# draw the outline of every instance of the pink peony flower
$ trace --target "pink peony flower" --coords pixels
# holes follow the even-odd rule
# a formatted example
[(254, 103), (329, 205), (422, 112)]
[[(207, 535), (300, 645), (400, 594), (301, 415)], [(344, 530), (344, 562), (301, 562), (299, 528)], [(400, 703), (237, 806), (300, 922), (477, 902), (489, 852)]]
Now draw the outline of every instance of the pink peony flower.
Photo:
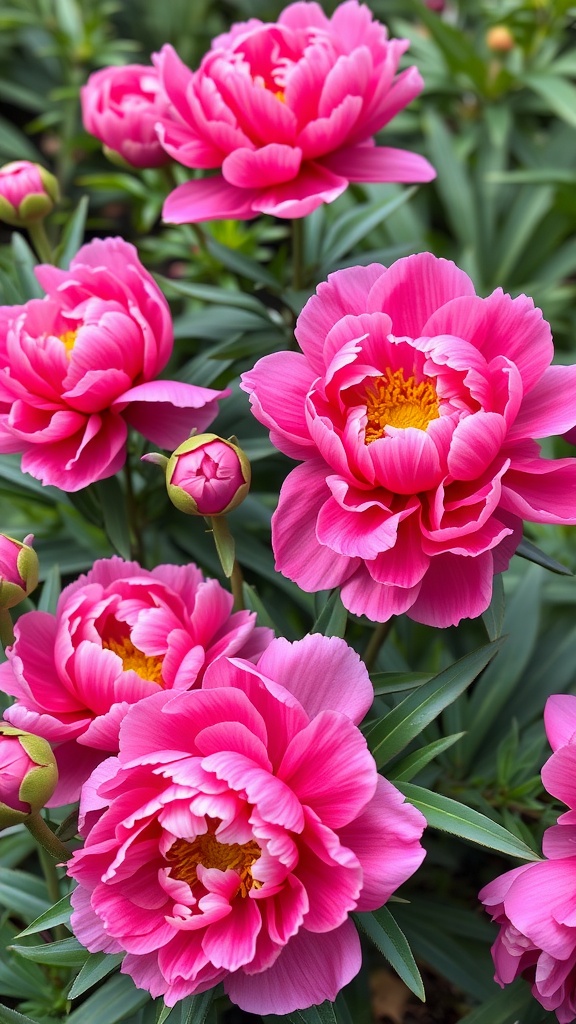
[(59, 198), (59, 190), (56, 178), (40, 165), (24, 160), (12, 162), (0, 167), (0, 220), (14, 226), (23, 226), (35, 223), (48, 215)]
[(93, 241), (79, 250), (67, 272), (45, 264), (35, 271), (48, 296), (30, 301), (22, 306), (0, 307), (0, 453), (23, 452), (22, 469), (38, 479), (70, 492), (115, 474), (125, 463), (128, 425), (164, 448), (174, 449), (194, 428), (205, 429), (217, 413), (217, 399), (229, 393), (156, 378), (172, 354), (173, 334), (168, 304), (153, 279), (141, 264), (135, 248), (119, 238)]
[(400, 58), (409, 45), (407, 40), (389, 40), (386, 28), (375, 20), (367, 6), (348, 0), (328, 18), (317, 3), (297, 2), (284, 9), (276, 23), (263, 24), (258, 18), (234, 25), (229, 33), (217, 37), (195, 73), (186, 68), (169, 45), (155, 57), (163, 87), (176, 112), (161, 121), (158, 131), (163, 147), (174, 159), (190, 168), (222, 168), (218, 175), (185, 183), (171, 193), (164, 206), (164, 220), (175, 223), (226, 218), (250, 219), (261, 212), (287, 218), (305, 216), (324, 202), (333, 202), (352, 182), (422, 182), (436, 177), (433, 167), (422, 157), (403, 150), (375, 146), (373, 136), (421, 92), (424, 84), (415, 66), (396, 75)]
[(377, 908), (416, 870), (425, 855), (419, 841), (425, 824), (423, 816), (380, 776), (357, 725), (372, 702), (373, 692), (365, 666), (343, 640), (314, 635), (292, 644), (283, 639), (273, 640), (256, 665), (239, 658), (222, 658), (207, 669), (201, 690), (180, 694), (159, 693), (130, 710), (121, 727), (119, 755), (99, 767), (85, 786), (82, 810), (88, 832), (84, 849), (75, 853), (68, 871), (78, 882), (73, 898), (72, 928), (78, 938), (90, 951), (127, 952), (121, 970), (154, 996), (162, 996), (168, 1005), (221, 982), (233, 1002), (255, 1014), (284, 1014), (333, 998), (360, 968), (360, 945), (349, 912)]
[(0, 609), (7, 610), (19, 604), (35, 590), (38, 583), (39, 562), (37, 554), (31, 546), (34, 538), (32, 534), (25, 537), (23, 542), (18, 541), (4, 534), (0, 534)]
[(261, 654), (273, 636), (270, 630), (255, 626), (255, 614), (243, 611), (231, 615), (232, 597), (216, 580), (205, 580), (197, 566), (160, 565), (149, 572), (136, 563), (116, 557), (97, 561), (90, 571), (62, 590), (55, 615), (39, 611), (24, 613), (15, 624), (15, 643), (7, 649), (8, 662), (0, 666), (0, 689), (17, 698), (4, 717), (14, 725), (34, 732), (56, 745), (60, 782), (52, 802), (53, 806), (77, 800), (81, 786), (94, 767), (117, 749), (119, 724), (131, 705), (161, 689), (182, 691), (200, 685), (207, 666), (223, 655), (239, 654), (248, 659)]
[(309, 592), (339, 586), (346, 608), (380, 622), (405, 611), (414, 620), (443, 627), (483, 613), (491, 599), (493, 574), (504, 569), (520, 540), (522, 521), (576, 524), (576, 459), (544, 460), (534, 439), (565, 430), (576, 421), (576, 366), (549, 366), (553, 351), (549, 326), (526, 295), (513, 299), (498, 289), (486, 299), (475, 295), (472, 281), (452, 263), (425, 253), (399, 260), (388, 269), (379, 265), (351, 268), (331, 275), (304, 307), (295, 331), (303, 353), (283, 352), (264, 357), (242, 378), (256, 418), (270, 428), (272, 442), (290, 457), (305, 461), (287, 476), (271, 526), (277, 569)]
[(159, 119), (169, 115), (170, 105), (161, 89), (155, 67), (134, 64), (119, 67), (110, 66), (93, 73), (80, 91), (84, 126), (88, 132), (97, 137), (110, 150), (118, 154), (131, 165), (142, 168), (157, 167), (169, 161), (170, 157), (160, 144), (154, 127)]
[(576, 854), (576, 830), (575, 826), (559, 825), (547, 830), (544, 837), (544, 851), (551, 859), (542, 862), (523, 865), (508, 872), (491, 882), (480, 892), (479, 897), (500, 928), (492, 953), (496, 970), (495, 980), (503, 987), (522, 975), (532, 983), (532, 993), (546, 1010), (555, 1011), (560, 1024), (569, 1024), (576, 1019)]

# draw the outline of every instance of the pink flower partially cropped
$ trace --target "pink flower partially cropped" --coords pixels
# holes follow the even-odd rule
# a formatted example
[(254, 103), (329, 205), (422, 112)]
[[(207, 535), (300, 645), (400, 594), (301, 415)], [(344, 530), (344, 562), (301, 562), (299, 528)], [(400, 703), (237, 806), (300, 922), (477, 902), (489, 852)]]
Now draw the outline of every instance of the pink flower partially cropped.
[(496, 970), (495, 979), (503, 988), (521, 975), (531, 982), (533, 995), (547, 1011), (555, 1011), (560, 1024), (571, 1024), (576, 1018), (576, 854), (576, 826), (559, 825), (547, 830), (544, 836), (544, 852), (551, 859), (518, 867), (490, 882), (478, 896), (500, 928), (492, 953)]
[(71, 492), (113, 475), (124, 465), (129, 425), (157, 444), (172, 450), (188, 436), (193, 428), (204, 430), (217, 414), (217, 399), (229, 393), (169, 380), (155, 380), (173, 353), (173, 330), (167, 302), (149, 272), (142, 266), (135, 248), (118, 237), (92, 241), (81, 248), (66, 271), (45, 264), (37, 268), (36, 276), (48, 295), (43, 299), (34, 299), (22, 306), (0, 306), (0, 453), (22, 453), (22, 469), (43, 482)]
[(257, 18), (234, 25), (229, 33), (217, 37), (195, 73), (187, 69), (170, 46), (165, 46), (156, 58), (162, 84), (174, 111), (158, 125), (159, 138), (168, 154), (189, 168), (221, 168), (220, 174), (181, 185), (166, 200), (163, 219), (175, 223), (227, 218), (249, 219), (261, 213), (287, 218), (305, 216), (321, 204), (334, 201), (351, 182), (424, 182), (435, 178), (435, 171), (425, 159), (408, 151), (376, 146), (372, 137), (421, 92), (424, 84), (415, 66), (397, 74), (400, 58), (409, 45), (408, 40), (389, 40), (386, 28), (374, 19), (368, 7), (353, 0), (346, 0), (329, 19), (316, 2), (297, 2), (286, 7), (276, 23), (263, 23)]
[(424, 817), (379, 775), (358, 726), (374, 696), (365, 666), (343, 640), (314, 635), (292, 644), (282, 639), (274, 640), (255, 665), (240, 658), (222, 658), (207, 669), (202, 689), (180, 694), (159, 693), (130, 710), (121, 727), (119, 757), (101, 764), (84, 788), (82, 812), (89, 828), (84, 849), (75, 853), (68, 872), (79, 884), (73, 894), (72, 929), (90, 951), (127, 952), (120, 969), (154, 997), (162, 996), (168, 1005), (222, 982), (232, 1001), (253, 1014), (286, 1014), (333, 998), (361, 967), (359, 939), (348, 914), (377, 908), (416, 870), (425, 855), (419, 841), (425, 824)]
[(93, 73), (80, 91), (84, 127), (110, 150), (118, 154), (131, 165), (142, 168), (158, 167), (170, 160), (168, 153), (162, 148), (155, 130), (156, 123), (169, 113), (170, 105), (160, 86), (156, 69), (152, 66), (135, 65), (109, 66)]
[(24, 613), (15, 625), (15, 643), (7, 649), (8, 662), (0, 666), (0, 689), (17, 698), (4, 717), (14, 725), (31, 731), (55, 744), (60, 780), (51, 804), (58, 805), (77, 799), (82, 785), (94, 767), (118, 748), (118, 728), (129, 706), (161, 689), (186, 690), (200, 685), (207, 666), (223, 655), (241, 654), (245, 659), (258, 656), (266, 647), (273, 635), (269, 629), (255, 626), (255, 615), (246, 611), (232, 613), (232, 596), (215, 580), (205, 578), (196, 566), (161, 565), (148, 572), (137, 563), (115, 557), (97, 561), (91, 570), (62, 591), (55, 615), (39, 611)]
[(471, 280), (452, 263), (425, 253), (401, 259), (387, 269), (378, 264), (333, 273), (304, 307), (295, 330), (302, 352), (281, 352), (264, 357), (242, 379), (256, 417), (269, 428), (272, 442), (288, 456), (304, 462), (286, 478), (271, 526), (277, 569), (309, 592), (339, 586), (347, 609), (381, 622), (403, 611), (417, 621), (443, 627), (483, 613), (491, 600), (493, 575), (506, 567), (521, 538), (522, 521), (576, 524), (576, 459), (544, 460), (535, 439), (567, 430), (576, 420), (576, 366), (549, 366), (554, 351), (549, 326), (527, 296), (511, 297), (498, 289), (486, 299), (476, 295)]

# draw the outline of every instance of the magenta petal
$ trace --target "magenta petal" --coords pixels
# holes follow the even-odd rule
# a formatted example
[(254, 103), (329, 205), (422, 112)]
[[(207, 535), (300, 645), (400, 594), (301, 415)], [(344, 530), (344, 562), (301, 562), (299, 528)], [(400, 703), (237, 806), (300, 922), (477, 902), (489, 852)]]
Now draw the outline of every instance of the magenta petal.
[(549, 697), (546, 703), (544, 711), (544, 720), (547, 737), (553, 751), (571, 742), (576, 732), (576, 696), (569, 694), (557, 694)]
[(257, 212), (252, 203), (260, 194), (259, 190), (239, 188), (226, 182), (221, 175), (210, 178), (185, 182), (168, 195), (163, 207), (163, 220), (168, 223), (188, 223), (216, 219), (250, 219), (256, 216)]
[(510, 468), (503, 478), (501, 504), (502, 508), (526, 520), (534, 522), (566, 523), (572, 525), (576, 523), (576, 459), (562, 459), (555, 462), (535, 460), (527, 464), (520, 463)]
[(291, 643), (283, 638), (274, 639), (257, 663), (258, 670), (282, 685), (297, 697), (300, 703), (311, 718), (323, 710), (340, 711), (358, 725), (373, 702), (373, 689), (366, 667), (357, 654), (340, 638), (311, 634), (298, 641)]
[(429, 568), (423, 580), (419, 594), (409, 611), (409, 617), (428, 625), (443, 627), (458, 624), (462, 618), (475, 618), (484, 612), (491, 602), (494, 570), (492, 554), (488, 551), (475, 557), (462, 557), (448, 553), (432, 558)]
[(217, 400), (228, 395), (230, 390), (218, 391), (176, 381), (158, 380), (136, 386), (117, 399), (113, 407), (121, 412), (128, 423), (154, 443), (171, 451), (187, 439), (193, 429), (202, 432), (211, 424), (218, 411)]
[(542, 781), (547, 791), (572, 808), (576, 808), (576, 745), (567, 745), (556, 750), (542, 768)]
[(274, 964), (261, 973), (249, 976), (240, 970), (229, 976), (224, 983), (225, 990), (233, 1002), (249, 1013), (286, 1015), (297, 1009), (304, 1009), (328, 1000), (334, 1001), (338, 993), (359, 971), (361, 964), (361, 952), (359, 938), (352, 921), (348, 920), (338, 928), (330, 932), (318, 935), (301, 929), (287, 944)]
[(252, 210), (284, 218), (302, 217), (307, 215), (323, 203), (333, 202), (347, 188), (348, 180), (333, 173), (318, 163), (309, 162), (302, 165), (299, 175), (292, 181), (267, 188), (252, 202)]
[(294, 147), (277, 143), (272, 143), (255, 150), (244, 148), (236, 149), (226, 157), (222, 165), (222, 173), (225, 180), (231, 185), (245, 189), (258, 189), (293, 180), (299, 172), (302, 158), (302, 151)]
[(304, 459), (313, 445), (306, 422), (305, 409), (306, 397), (315, 379), (314, 373), (310, 369), (304, 356), (295, 352), (278, 352), (266, 356), (257, 362), (255, 367), (241, 375), (241, 388), (249, 394), (252, 412), (259, 421), (269, 428), (272, 444), (294, 459)]
[(409, 151), (388, 147), (376, 147), (358, 146), (354, 148), (345, 148), (322, 159), (322, 164), (335, 173), (355, 182), (389, 182), (408, 183), (427, 182), (436, 178), (436, 169), (423, 157)]
[(469, 277), (452, 262), (437, 258), (429, 253), (420, 253), (397, 260), (375, 283), (370, 292), (366, 306), (368, 311), (385, 311), (392, 318), (394, 335), (415, 338), (451, 333), (461, 338), (470, 339), (470, 334), (454, 331), (432, 329), (427, 323), (434, 313), (451, 300), (459, 296), (475, 296), (473, 284)]
[(422, 583), (418, 582), (412, 587), (407, 589), (375, 582), (365, 565), (361, 564), (359, 568), (342, 584), (341, 596), (344, 606), (354, 614), (365, 615), (374, 622), (386, 622), (394, 615), (398, 615), (407, 611), (413, 604), (420, 590)]
[(555, 434), (562, 434), (574, 426), (576, 422), (576, 411), (573, 397), (576, 392), (576, 366), (555, 366), (548, 367), (539, 381), (524, 398), (517, 416), (508, 436), (509, 440), (523, 437), (542, 438)]

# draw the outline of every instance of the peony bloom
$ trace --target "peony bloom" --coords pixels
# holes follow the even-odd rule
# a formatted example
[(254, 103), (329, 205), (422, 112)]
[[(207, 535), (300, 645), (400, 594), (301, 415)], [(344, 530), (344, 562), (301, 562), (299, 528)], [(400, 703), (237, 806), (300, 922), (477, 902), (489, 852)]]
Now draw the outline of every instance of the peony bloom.
[(85, 129), (104, 143), (106, 148), (119, 155), (131, 165), (141, 168), (157, 167), (169, 161), (170, 157), (160, 144), (154, 127), (159, 119), (169, 115), (170, 106), (160, 87), (155, 67), (134, 64), (119, 67), (110, 66), (93, 73), (80, 91), (83, 121)]
[(249, 490), (251, 478), (251, 469), (249, 461), (244, 453), (237, 445), (214, 434), (201, 434), (193, 437), (179, 446), (169, 459), (166, 468), (166, 483), (169, 497), (173, 504), (183, 512), (210, 517), (223, 515), (233, 510), (243, 501)]
[(303, 353), (287, 352), (266, 355), (242, 378), (256, 418), (270, 428), (272, 442), (289, 456), (304, 462), (285, 481), (271, 527), (277, 569), (309, 592), (339, 586), (346, 608), (380, 622), (404, 612), (417, 621), (443, 627), (483, 613), (491, 599), (493, 574), (504, 570), (521, 537), (522, 521), (576, 524), (576, 459), (543, 460), (534, 439), (565, 430), (575, 422), (576, 366), (549, 366), (553, 351), (549, 326), (526, 295), (513, 299), (498, 289), (486, 299), (475, 295), (472, 281), (452, 263), (425, 253), (399, 260), (388, 269), (377, 264), (333, 273), (302, 310), (295, 332)]
[(0, 721), (0, 829), (22, 822), (31, 814), (38, 812), (53, 794), (58, 779), (55, 757), (49, 744), (46, 740), (4, 723)]
[(366, 668), (343, 640), (313, 635), (292, 644), (283, 639), (273, 640), (256, 665), (240, 658), (222, 658), (207, 669), (202, 689), (180, 694), (158, 693), (130, 710), (121, 727), (119, 756), (100, 765), (84, 788), (82, 809), (87, 835), (84, 849), (75, 853), (68, 871), (79, 883), (73, 895), (72, 929), (90, 951), (127, 952), (121, 970), (154, 996), (162, 996), (168, 1005), (222, 982), (232, 1001), (253, 1014), (284, 1014), (333, 998), (360, 968), (360, 945), (349, 912), (376, 909), (416, 870), (425, 855), (419, 841), (426, 821), (389, 782), (379, 776), (358, 725), (374, 697)]
[(59, 197), (58, 185), (55, 177), (40, 165), (24, 160), (9, 163), (0, 168), (0, 221), (16, 226), (26, 226), (43, 219), (50, 213)]
[(148, 572), (135, 563), (116, 557), (97, 561), (90, 571), (62, 590), (55, 615), (35, 610), (21, 615), (14, 627), (16, 641), (7, 650), (8, 662), (0, 666), (0, 689), (17, 699), (4, 715), (13, 725), (31, 730), (56, 745), (60, 781), (52, 803), (56, 806), (78, 798), (80, 787), (95, 766), (118, 749), (118, 727), (129, 706), (161, 689), (183, 691), (200, 684), (207, 666), (223, 655), (259, 656), (272, 638), (271, 630), (255, 626), (255, 614), (244, 611), (231, 614), (233, 598), (216, 580), (206, 580), (194, 564), (183, 566), (161, 565)]
[(34, 539), (32, 534), (28, 535), (22, 543), (4, 534), (0, 534), (0, 609), (7, 610), (19, 604), (35, 590), (38, 583), (38, 574), (39, 568), (38, 557), (31, 545)]
[(374, 19), (368, 7), (348, 0), (328, 18), (317, 3), (299, 2), (291, 4), (280, 15), (278, 22), (265, 24), (256, 18), (234, 25), (229, 33), (218, 36), (195, 74), (185, 67), (171, 47), (165, 45), (156, 59), (162, 84), (174, 110), (158, 127), (160, 142), (174, 159), (190, 168), (220, 168), (218, 175), (185, 183), (169, 195), (164, 208), (164, 220), (177, 223), (226, 218), (250, 219), (260, 213), (289, 218), (305, 216), (324, 202), (333, 202), (351, 182), (422, 182), (436, 177), (433, 167), (422, 157), (403, 150), (375, 146), (373, 136), (421, 92), (424, 84), (415, 66), (396, 74), (401, 56), (409, 45), (407, 40), (389, 40), (386, 28)]
[(43, 482), (71, 492), (113, 475), (124, 465), (129, 425), (160, 446), (173, 449), (195, 428), (205, 429), (217, 413), (217, 399), (228, 393), (168, 380), (155, 380), (172, 354), (173, 334), (168, 304), (153, 279), (141, 264), (135, 248), (119, 238), (94, 241), (82, 247), (66, 271), (44, 264), (35, 271), (47, 297), (32, 300), (22, 306), (0, 307), (0, 453), (23, 452), (22, 469)]

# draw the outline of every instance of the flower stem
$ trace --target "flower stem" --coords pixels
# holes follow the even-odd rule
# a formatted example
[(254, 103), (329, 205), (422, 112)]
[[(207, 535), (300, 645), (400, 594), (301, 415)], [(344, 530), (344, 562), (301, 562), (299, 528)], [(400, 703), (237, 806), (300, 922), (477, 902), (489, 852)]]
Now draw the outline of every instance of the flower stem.
[(131, 537), (132, 556), (142, 565), (144, 554), (140, 525), (139, 509), (134, 490), (131, 465), (130, 462), (130, 454), (128, 456), (125, 467), (126, 503), (126, 510)]
[(305, 285), (304, 239), (304, 222), (303, 218), (294, 218), (292, 221), (292, 286), (295, 292), (303, 289)]
[(13, 644), (15, 639), (12, 621), (9, 610), (5, 609), (0, 609), (0, 641), (4, 648)]
[(24, 823), (36, 841), (51, 857), (60, 862), (67, 862), (71, 856), (71, 852), (52, 831), (44, 820), (39, 812), (33, 812), (25, 819)]
[(363, 657), (366, 667), (370, 671), (374, 666), (381, 647), (387, 638), (394, 624), (394, 615), (386, 622), (378, 624), (375, 628), (367, 644)]
[(231, 577), (230, 578), (231, 589), (234, 599), (233, 611), (239, 611), (244, 610), (245, 606), (244, 602), (243, 587), (243, 575), (238, 561), (235, 559)]
[(31, 240), (38, 256), (41, 261), (47, 263), (53, 263), (54, 259), (51, 245), (45, 230), (44, 224), (41, 220), (37, 222), (29, 225), (27, 229)]
[(206, 517), (211, 527), (214, 540), (224, 575), (230, 580), (231, 589), (234, 599), (234, 611), (244, 610), (243, 587), (243, 576), (238, 562), (235, 556), (235, 543), (227, 522), (224, 516)]

